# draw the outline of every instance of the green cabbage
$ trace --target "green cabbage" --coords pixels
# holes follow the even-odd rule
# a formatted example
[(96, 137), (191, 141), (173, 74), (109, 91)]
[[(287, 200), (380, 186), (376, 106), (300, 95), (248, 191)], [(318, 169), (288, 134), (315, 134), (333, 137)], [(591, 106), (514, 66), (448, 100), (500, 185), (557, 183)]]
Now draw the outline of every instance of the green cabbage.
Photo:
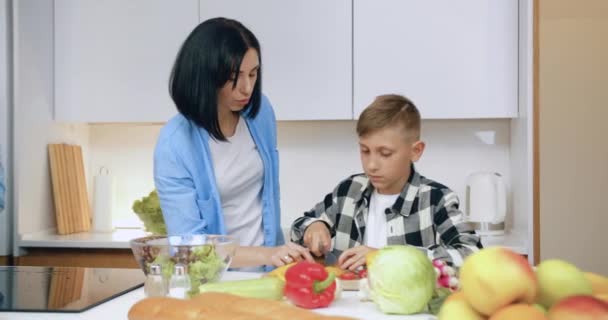
[(427, 306), (434, 294), (436, 283), (436, 277), (434, 268), (429, 258), (417, 248), (410, 246), (395, 245), (382, 248), (379, 251), (368, 265), (368, 278), (370, 282), (371, 295), (372, 299), (382, 312), (390, 314), (410, 314), (419, 313), (427, 310)]

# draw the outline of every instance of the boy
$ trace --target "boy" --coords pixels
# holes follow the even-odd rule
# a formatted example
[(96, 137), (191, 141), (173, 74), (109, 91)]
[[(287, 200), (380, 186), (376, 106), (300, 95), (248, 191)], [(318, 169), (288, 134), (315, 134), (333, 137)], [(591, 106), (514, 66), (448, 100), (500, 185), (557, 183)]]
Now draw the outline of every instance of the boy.
[(420, 115), (414, 104), (406, 98), (398, 95), (384, 95), (376, 98), (374, 102), (363, 111), (357, 123), (361, 158), (364, 174), (354, 175), (342, 181), (338, 186), (310, 211), (306, 212), (292, 224), (291, 235), (292, 241), (305, 244), (317, 257), (331, 251), (331, 238), (335, 238), (332, 255), (339, 256), (338, 265), (343, 269), (354, 270), (365, 264), (365, 254), (387, 245), (406, 244), (416, 246), (425, 251), (430, 258), (443, 260), (458, 267), (466, 256), (482, 247), (479, 238), (469, 224), (464, 221), (456, 194), (445, 186), (419, 175), (413, 165), (422, 155), (425, 145), (420, 139)]

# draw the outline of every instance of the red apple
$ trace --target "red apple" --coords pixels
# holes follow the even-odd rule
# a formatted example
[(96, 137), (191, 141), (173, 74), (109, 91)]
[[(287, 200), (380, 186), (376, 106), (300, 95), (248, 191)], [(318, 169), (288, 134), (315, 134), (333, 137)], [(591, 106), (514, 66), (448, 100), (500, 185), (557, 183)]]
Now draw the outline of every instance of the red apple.
[(584, 295), (578, 296), (571, 296), (563, 299), (553, 305), (548, 314), (550, 320), (608, 320), (608, 303), (607, 303), (592, 296)]
[(529, 304), (534, 303), (538, 290), (538, 285), (535, 272), (524, 257), (508, 249), (499, 247), (492, 247), (483, 249), (466, 258), (460, 271), (460, 281), (462, 290), (468, 302), (480, 313), (489, 316), (498, 310), (510, 304), (520, 302)]
[(545, 313), (536, 307), (532, 305), (524, 304), (513, 304), (502, 308), (492, 315), (489, 319), (490, 320), (546, 320), (548, 319)]

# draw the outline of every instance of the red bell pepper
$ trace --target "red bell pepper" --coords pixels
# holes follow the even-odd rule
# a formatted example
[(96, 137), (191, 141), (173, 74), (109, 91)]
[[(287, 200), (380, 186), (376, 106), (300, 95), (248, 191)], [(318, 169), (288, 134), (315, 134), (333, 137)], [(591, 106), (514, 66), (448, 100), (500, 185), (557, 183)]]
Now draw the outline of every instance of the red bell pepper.
[(285, 296), (293, 303), (297, 306), (304, 308), (310, 309), (326, 307), (333, 301), (336, 288), (335, 277), (335, 273), (328, 273), (325, 269), (323, 265), (317, 263), (305, 261), (300, 261), (295, 265), (288, 269), (285, 275), (286, 282), (284, 292)]

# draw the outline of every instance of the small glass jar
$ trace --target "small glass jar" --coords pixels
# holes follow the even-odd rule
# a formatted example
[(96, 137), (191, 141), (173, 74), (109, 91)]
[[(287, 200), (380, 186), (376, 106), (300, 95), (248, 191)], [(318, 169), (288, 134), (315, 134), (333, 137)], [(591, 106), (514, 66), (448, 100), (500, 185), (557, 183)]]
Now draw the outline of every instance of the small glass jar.
[(180, 299), (187, 299), (189, 296), (188, 292), (190, 291), (191, 287), (191, 283), (188, 275), (186, 272), (186, 266), (182, 264), (176, 264), (174, 267), (173, 274), (170, 281), (169, 288), (169, 296)]
[(158, 264), (152, 264), (144, 284), (144, 292), (146, 297), (165, 297), (168, 293), (168, 287), (166, 279), (162, 276), (162, 267)]

